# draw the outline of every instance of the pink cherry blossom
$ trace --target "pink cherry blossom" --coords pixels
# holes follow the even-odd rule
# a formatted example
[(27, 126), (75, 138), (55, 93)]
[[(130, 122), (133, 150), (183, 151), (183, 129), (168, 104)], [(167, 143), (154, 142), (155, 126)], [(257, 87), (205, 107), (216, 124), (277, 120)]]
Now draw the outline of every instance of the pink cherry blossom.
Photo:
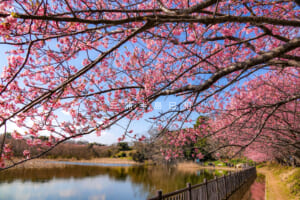
[[(221, 155), (241, 153), (250, 158), (261, 160), (280, 158), (287, 156), (296, 156), (300, 146), (292, 141), (299, 141), (299, 61), (299, 6), (296, 1), (245, 1), (215, 1), (211, 0), (193, 1), (159, 1), (151, 0), (139, 1), (118, 0), (114, 2), (90, 0), (48, 1), (6, 0), (0, 2), (0, 46), (7, 52), (0, 58), (6, 60), (1, 68), (0, 87), (0, 126), (1, 130), (11, 124), (22, 129), (22, 133), (12, 132), (13, 139), (26, 139), (29, 146), (46, 150), (59, 143), (89, 134), (95, 134), (101, 137), (101, 132), (115, 126), (129, 124), (133, 127), (138, 122), (144, 120), (153, 124), (164, 140), (165, 156), (170, 158), (182, 156), (181, 146), (194, 143), (205, 137), (215, 140), (213, 154), (219, 149)], [(155, 103), (174, 100), (176, 107), (169, 109), (164, 104), (161, 110), (155, 109)], [(196, 127), (192, 126), (200, 115), (209, 116), (209, 121)], [(12, 153), (2, 144), (1, 155), (2, 163), (7, 160)], [(51, 134), (49, 141), (40, 141), (38, 137), (46, 133)], [(134, 138), (138, 141), (144, 141), (149, 135)], [(119, 142), (132, 135), (120, 135)], [(9, 144), (7, 137), (4, 141), (0, 143)], [(133, 106), (127, 107), (129, 101)]]

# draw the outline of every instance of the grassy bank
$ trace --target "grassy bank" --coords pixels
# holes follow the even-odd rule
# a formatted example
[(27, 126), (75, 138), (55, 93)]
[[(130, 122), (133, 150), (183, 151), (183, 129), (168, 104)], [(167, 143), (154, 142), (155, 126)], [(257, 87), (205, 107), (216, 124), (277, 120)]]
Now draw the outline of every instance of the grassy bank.
[[(13, 168), (46, 168), (61, 167), (65, 167), (66, 164), (60, 163), (50, 163), (46, 161), (68, 161), (73, 162), (90, 163), (94, 163), (113, 164), (130, 164), (139, 165), (140, 163), (135, 162), (135, 161), (123, 158), (95, 158), (93, 159), (86, 160), (68, 159), (35, 159), (31, 160), (19, 165), (18, 165)], [(17, 161), (17, 160), (18, 159), (14, 160)]]
[(199, 170), (200, 169), (204, 169), (219, 170), (234, 171), (238, 170), (236, 168), (221, 166), (214, 166), (216, 167), (210, 166), (200, 166), (200, 165), (193, 162), (182, 162), (177, 164), (177, 169), (183, 171), (195, 172)]
[(266, 200), (300, 200), (300, 167), (296, 168), (283, 166), (275, 164), (270, 164), (266, 165), (261, 165), (257, 167), (258, 172), (264, 174), (266, 177)]

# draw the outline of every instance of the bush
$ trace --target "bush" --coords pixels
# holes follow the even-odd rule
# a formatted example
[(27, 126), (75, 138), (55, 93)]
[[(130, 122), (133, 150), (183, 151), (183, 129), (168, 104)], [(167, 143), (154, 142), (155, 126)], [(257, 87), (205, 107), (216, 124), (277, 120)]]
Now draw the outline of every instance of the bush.
[(145, 159), (145, 155), (139, 152), (134, 152), (136, 153), (132, 153), (132, 159), (137, 162), (143, 162)]
[(126, 157), (126, 153), (124, 152), (122, 152), (121, 155), (121, 157)]
[[(65, 158), (70, 159), (68, 158), (85, 159), (89, 159), (97, 157), (109, 157), (113, 155), (117, 152), (117, 147), (111, 146), (105, 146), (97, 144), (80, 144), (73, 142), (66, 142), (59, 145), (55, 148), (49, 152), (48, 152), (42, 157), (47, 158), (53, 159), (60, 158)], [(28, 145), (25, 139), (16, 140), (12, 138), (7, 138), (7, 143), (11, 144), (13, 152), (15, 157), (23, 157), (23, 151), (26, 149), (30, 150), (31, 156), (33, 156), (39, 154), (39, 149), (45, 149), (49, 147), (41, 146), (42, 145), (32, 147)], [(48, 138), (46, 136), (42, 136), (38, 139), (45, 140)], [(0, 135), (0, 142), (3, 137), (4, 136)]]
[(120, 152), (115, 156), (119, 158), (127, 157), (127, 154), (126, 153), (121, 151), (122, 152)]

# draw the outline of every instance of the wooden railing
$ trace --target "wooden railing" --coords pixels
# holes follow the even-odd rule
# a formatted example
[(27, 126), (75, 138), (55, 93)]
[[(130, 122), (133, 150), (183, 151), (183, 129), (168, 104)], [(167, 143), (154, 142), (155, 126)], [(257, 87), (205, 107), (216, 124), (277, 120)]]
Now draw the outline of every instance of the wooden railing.
[(229, 172), (229, 174), (225, 176), (220, 177), (207, 181), (205, 178), (203, 183), (192, 186), (190, 183), (187, 183), (187, 187), (167, 194), (162, 194), (161, 190), (157, 191), (157, 196), (149, 199), (150, 200), (222, 200), (228, 197), (248, 180), (252, 178), (256, 177), (256, 167), (252, 167), (240, 171), (234, 172)]

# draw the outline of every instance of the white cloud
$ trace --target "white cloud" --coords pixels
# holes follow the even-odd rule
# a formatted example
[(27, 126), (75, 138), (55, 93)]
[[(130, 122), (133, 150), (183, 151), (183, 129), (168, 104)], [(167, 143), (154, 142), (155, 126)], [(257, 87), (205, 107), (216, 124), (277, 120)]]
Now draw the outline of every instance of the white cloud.
[(72, 189), (65, 189), (67, 190), (63, 190), (59, 192), (59, 196), (62, 197), (66, 198), (74, 196), (78, 193), (76, 193), (76, 190)]
[(76, 139), (76, 141), (82, 141), (95, 142), (105, 144), (112, 144), (117, 142), (119, 136), (113, 133), (106, 131), (102, 131), (101, 134), (101, 136), (97, 136), (96, 133), (92, 133), (88, 135), (83, 135), (85, 136)]
[(105, 200), (106, 198), (107, 197), (103, 194), (104, 195), (100, 195), (90, 196), (89, 195), (88, 200)]
[[(19, 127), (15, 124), (9, 121), (8, 121), (6, 125), (6, 131), (9, 132), (17, 131), (18, 133), (23, 134), (25, 133), (26, 129)], [(3, 133), (5, 128), (3, 125), (0, 129), (0, 133)], [(31, 125), (33, 124), (31, 121)]]
[(61, 111), (64, 115), (68, 116), (72, 116), (71, 115), (68, 111), (63, 110)]

